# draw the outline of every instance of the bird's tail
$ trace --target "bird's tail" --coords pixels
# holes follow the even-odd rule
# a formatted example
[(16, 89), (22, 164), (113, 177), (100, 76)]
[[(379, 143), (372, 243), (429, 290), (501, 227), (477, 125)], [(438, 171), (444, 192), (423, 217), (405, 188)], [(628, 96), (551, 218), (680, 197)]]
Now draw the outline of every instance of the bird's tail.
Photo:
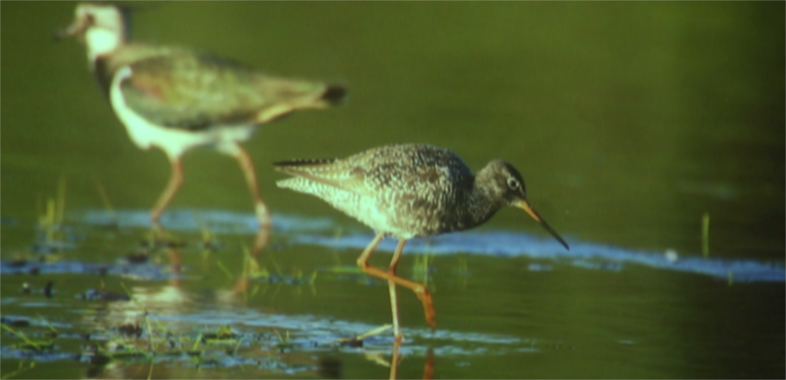
[(346, 97), (347, 93), (346, 86), (336, 84), (332, 84), (327, 86), (321, 97), (321, 99), (327, 102), (330, 106), (338, 105), (342, 103)]
[(337, 158), (330, 158), (328, 159), (296, 159), (285, 161), (279, 161), (273, 163), (277, 170), (281, 171), (285, 171), (289, 167), (304, 167), (317, 166), (326, 164), (330, 164), (336, 162)]
[(310, 188), (312, 182), (327, 184), (333, 186), (338, 186), (331, 178), (325, 178), (324, 173), (331, 171), (331, 166), (339, 159), (334, 158), (330, 159), (299, 159), (275, 162), (275, 170), (295, 177), (276, 181), (277, 186), (283, 188), (288, 188), (299, 191), (305, 188)]
[[(296, 110), (309, 109), (322, 109), (340, 104), (346, 97), (347, 91), (345, 87), (341, 85), (317, 85), (307, 82), (302, 82), (282, 81), (276, 85), (274, 93), (282, 98), (277, 101), (275, 101), (257, 113), (256, 118), (256, 122), (262, 124), (288, 114)], [(275, 86), (267, 84), (271, 87)]]

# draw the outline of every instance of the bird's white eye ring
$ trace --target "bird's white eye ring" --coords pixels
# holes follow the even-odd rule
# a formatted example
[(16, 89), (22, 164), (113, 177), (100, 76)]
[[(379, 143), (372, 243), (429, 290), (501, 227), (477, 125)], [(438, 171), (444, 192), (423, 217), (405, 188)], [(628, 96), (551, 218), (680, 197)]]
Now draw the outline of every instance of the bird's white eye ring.
[(509, 177), (507, 181), (507, 184), (511, 190), (517, 190), (520, 186), (519, 182), (514, 178), (513, 177)]

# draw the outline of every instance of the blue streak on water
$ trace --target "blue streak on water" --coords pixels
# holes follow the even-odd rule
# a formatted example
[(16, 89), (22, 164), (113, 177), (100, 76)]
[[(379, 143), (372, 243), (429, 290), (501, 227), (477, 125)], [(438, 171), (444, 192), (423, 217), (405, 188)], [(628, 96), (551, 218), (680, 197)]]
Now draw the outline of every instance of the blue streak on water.
[[(658, 269), (695, 273), (725, 279), (732, 273), (734, 281), (745, 282), (786, 282), (786, 271), (783, 265), (743, 259), (704, 258), (696, 256), (683, 257), (675, 262), (669, 261), (664, 254), (651, 251), (637, 251), (601, 244), (570, 241), (571, 250), (567, 251), (550, 239), (543, 239), (519, 232), (493, 231), (467, 232), (442, 235), (428, 239), (414, 239), (408, 242), (404, 252), (413, 253), (426, 253), (438, 255), (465, 253), (506, 257), (516, 257), (521, 256), (539, 259), (565, 260), (576, 266), (593, 269), (620, 270), (622, 264), (636, 264)], [(353, 248), (359, 251), (365, 248), (372, 239), (372, 235), (361, 234), (344, 236), (338, 238), (327, 236), (300, 234), (292, 239), (296, 243), (328, 246), (338, 248)], [(385, 239), (377, 249), (392, 252), (395, 248), (396, 243), (394, 239)]]
[[(658, 269), (706, 275), (726, 280), (731, 272), (735, 282), (786, 282), (786, 270), (783, 263), (772, 263), (743, 259), (706, 258), (696, 256), (682, 256), (678, 261), (669, 261), (663, 253), (643, 250), (633, 250), (602, 244), (570, 240), (571, 250), (567, 251), (549, 237), (539, 237), (521, 232), (497, 231), (469, 231), (460, 233), (442, 235), (427, 239), (414, 239), (408, 242), (404, 253), (426, 253), (440, 255), (463, 253), (504, 257), (528, 257), (538, 259), (566, 261), (572, 265), (584, 268), (617, 271), (622, 270), (623, 264), (636, 264)], [(331, 233), (338, 227), (330, 218), (319, 218), (273, 213), (274, 230), (281, 232), (296, 232), (291, 241), (296, 244), (317, 245), (342, 249), (357, 249), (359, 253), (374, 237), (370, 234), (354, 234), (337, 237), (325, 233)], [(248, 213), (238, 213), (216, 210), (194, 210), (181, 209), (168, 211), (162, 216), (161, 223), (166, 229), (198, 231), (202, 223), (216, 233), (253, 234), (259, 229), (256, 217)], [(115, 213), (119, 226), (150, 228), (148, 211), (132, 210), (122, 210)], [(90, 224), (107, 225), (113, 220), (110, 214), (103, 210), (87, 210), (81, 216), (81, 221)], [(392, 252), (395, 247), (394, 239), (385, 239), (377, 249)]]
[(27, 274), (34, 268), (38, 269), (41, 274), (55, 274), (68, 273), (104, 275), (102, 274), (116, 275), (138, 279), (153, 280), (161, 280), (181, 277), (181, 275), (172, 273), (168, 270), (168, 267), (154, 264), (104, 264), (88, 263), (77, 261), (72, 261), (40, 262), (30, 261), (19, 265), (7, 260), (2, 260), (0, 263), (0, 274), (6, 275), (15, 274)]

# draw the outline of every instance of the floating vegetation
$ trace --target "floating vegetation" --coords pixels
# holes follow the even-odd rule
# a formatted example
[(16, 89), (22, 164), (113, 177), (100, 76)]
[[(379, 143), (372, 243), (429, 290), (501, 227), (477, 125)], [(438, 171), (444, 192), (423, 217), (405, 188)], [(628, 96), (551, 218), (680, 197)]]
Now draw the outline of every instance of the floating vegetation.
[(43, 294), (48, 298), (52, 298), (52, 295), (54, 282), (50, 280), (49, 282), (48, 280), (43, 290)]
[(139, 324), (137, 320), (133, 322), (130, 322), (119, 325), (115, 329), (118, 333), (122, 335), (129, 336), (141, 337), (144, 330)]
[(709, 213), (705, 212), (702, 217), (702, 227), (701, 231), (702, 247), (702, 253), (705, 258), (709, 257), (709, 228), (710, 218)]
[(150, 256), (147, 251), (142, 251), (138, 252), (134, 252), (128, 253), (125, 257), (125, 262), (129, 264), (145, 264), (150, 260)]
[(23, 373), (35, 368), (37, 362), (33, 361), (27, 362), (23, 361), (19, 361), (17, 369), (10, 372), (6, 372), (10, 370), (7, 368), (3, 369), (6, 371), (0, 378), (4, 379), (11, 378), (16, 378)]
[(126, 288), (126, 294), (115, 293), (106, 291), (104, 282), (102, 280), (102, 285), (101, 289), (89, 289), (76, 297), (86, 300), (91, 301), (107, 301), (111, 302), (122, 301), (131, 301), (132, 297), (128, 295), (129, 293)]
[(10, 332), (13, 335), (23, 341), (12, 346), (20, 350), (41, 352), (50, 350), (54, 348), (54, 343), (53, 339), (37, 340), (30, 338), (24, 333), (15, 329), (5, 323), (0, 325), (4, 331)]
[(163, 248), (174, 249), (178, 249), (186, 247), (187, 245), (185, 241), (179, 240), (170, 235), (166, 233), (162, 234), (159, 232), (151, 232), (147, 238), (140, 240), (140, 247), (148, 249), (159, 249)]
[(386, 324), (381, 326), (350, 338), (340, 338), (335, 341), (341, 346), (358, 347), (363, 347), (363, 343), (366, 338), (380, 334), (391, 329), (393, 325), (389, 324)]
[(412, 280), (423, 284), (433, 291), (435, 291), (434, 285), (430, 275), (434, 270), (434, 265), (435, 255), (429, 248), (423, 253), (414, 255), (414, 261), (412, 267)]
[(285, 350), (291, 350), (294, 346), (290, 339), (290, 335), (289, 330), (286, 331), (284, 337), (282, 337), (278, 331), (278, 330), (273, 329), (275, 333), (278, 338), (279, 342), (276, 346), (282, 354)]
[(53, 254), (74, 246), (71, 242), (72, 238), (67, 232), (63, 224), (65, 215), (66, 183), (66, 177), (59, 177), (56, 197), (47, 198), (44, 206), (39, 200), (38, 210), (37, 241), (29, 248), (32, 252), (40, 254)]
[(220, 250), (223, 247), (217, 235), (210, 227), (209, 223), (207, 223), (200, 217), (202, 216), (197, 215), (196, 218), (199, 228), (200, 238), (199, 247), (204, 250), (208, 252), (212, 252)]
[(94, 180), (101, 202), (104, 207), (104, 209), (109, 216), (109, 219), (105, 225), (107, 227), (115, 229), (118, 227), (118, 219), (114, 209), (109, 199), (109, 197), (101, 181), (96, 177)]

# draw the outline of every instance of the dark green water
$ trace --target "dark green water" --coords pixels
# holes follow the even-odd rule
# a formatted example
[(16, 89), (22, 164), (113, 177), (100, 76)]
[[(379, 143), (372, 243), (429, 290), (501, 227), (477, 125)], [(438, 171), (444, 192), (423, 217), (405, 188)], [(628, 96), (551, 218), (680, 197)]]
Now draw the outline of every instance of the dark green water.
[[(75, 4), (2, 2), (1, 225), (2, 317), (30, 321), (32, 326), (15, 328), (31, 337), (49, 331), (41, 317), (60, 331), (55, 348), (41, 355), (17, 348), (20, 339), (4, 329), (1, 348), (3, 377), (35, 360), (35, 368), (18, 372), (13, 377), (148, 377), (151, 360), (116, 360), (102, 367), (85, 363), (85, 332), (101, 347), (111, 347), (117, 340), (107, 329), (147, 313), (150, 319), (176, 334), (213, 332), (225, 324), (246, 337), (235, 356), (211, 349), (200, 359), (155, 357), (151, 375), (162, 378), (323, 377), (338, 365), (341, 377), (387, 378), (389, 369), (372, 358), (390, 360), (392, 341), (387, 334), (366, 340), (365, 348), (336, 347), (334, 339), (359, 334), (389, 321), (386, 285), (355, 274), (339, 275), (328, 269), (337, 264), (350, 268), (372, 232), (318, 200), (275, 188), (271, 162), (288, 158), (345, 156), (374, 146), (402, 142), (423, 142), (451, 148), (476, 169), (495, 158), (506, 158), (523, 172), (531, 203), (572, 246), (568, 255), (521, 211), (505, 209), (477, 231), (410, 243), (399, 273), (422, 281), (427, 274), (413, 264), (427, 253), (434, 254), (427, 279), (435, 298), (438, 326), (434, 334), (427, 329), (418, 299), (400, 289), (401, 318), (407, 339), (400, 350), (399, 378), (420, 378), (431, 369), (435, 378), (598, 377), (602, 378), (786, 377), (784, 323), (785, 183), (784, 3), (176, 3), (149, 6), (134, 17), (134, 35), (139, 40), (196, 47), (228, 56), (278, 74), (342, 82), (350, 88), (350, 99), (343, 108), (300, 113), (262, 127), (246, 145), (256, 164), (262, 193), (274, 213), (275, 236), (258, 261), (273, 273), (278, 265), (284, 281), (253, 281), (245, 294), (231, 291), (242, 269), (243, 247), (253, 244), (251, 205), (240, 171), (232, 160), (203, 148), (184, 156), (185, 182), (163, 224), (188, 245), (173, 252), (154, 250), (147, 265), (119, 264), (149, 231), (144, 216), (166, 183), (170, 170), (161, 151), (142, 152), (132, 144), (87, 72), (83, 48), (73, 41), (51, 42), (52, 32), (70, 22)], [(43, 242), (37, 219), (45, 201), (56, 194), (59, 178), (67, 178), (65, 221), (53, 240), (66, 245), (55, 254), (43, 254), (34, 244)], [(109, 291), (133, 294), (134, 302), (86, 301), (77, 296), (103, 283)], [(95, 182), (100, 181), (119, 216), (116, 230), (100, 226), (106, 212)], [(217, 251), (204, 252), (195, 220), (210, 227), (222, 244)], [(701, 217), (710, 214), (710, 258), (701, 258)], [(294, 347), (281, 353), (274, 333), (290, 331)], [(382, 267), (390, 257), (390, 241), (371, 260)], [(48, 280), (56, 285), (51, 299), (39, 292)], [(681, 259), (670, 264), (662, 253), (673, 248)], [(297, 272), (318, 274), (313, 283), (298, 280)], [(181, 271), (173, 273), (173, 256), (182, 260)], [(20, 292), (25, 281), (35, 290), (30, 295)]]

